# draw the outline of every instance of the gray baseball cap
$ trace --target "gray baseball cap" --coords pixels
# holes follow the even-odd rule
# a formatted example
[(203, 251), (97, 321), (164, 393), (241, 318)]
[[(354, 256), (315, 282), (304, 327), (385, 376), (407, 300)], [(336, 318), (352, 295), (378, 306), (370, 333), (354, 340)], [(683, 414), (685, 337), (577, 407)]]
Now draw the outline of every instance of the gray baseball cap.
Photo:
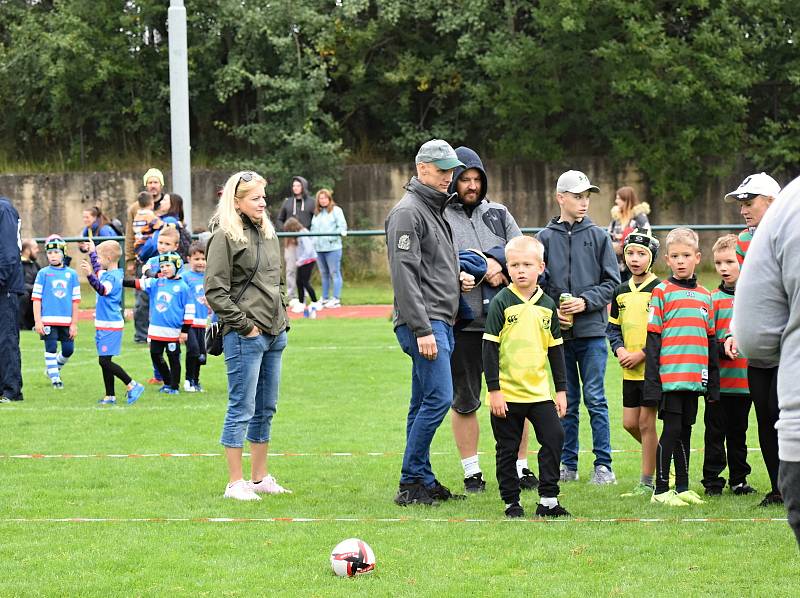
[(557, 192), (581, 193), (587, 190), (594, 193), (599, 193), (599, 188), (591, 184), (588, 178), (583, 172), (575, 170), (569, 170), (561, 175), (558, 179), (556, 187)]
[(415, 164), (424, 163), (432, 163), (437, 167), (443, 170), (449, 170), (461, 166), (466, 166), (458, 158), (455, 151), (446, 141), (438, 139), (433, 139), (423, 144), (420, 148), (415, 159)]

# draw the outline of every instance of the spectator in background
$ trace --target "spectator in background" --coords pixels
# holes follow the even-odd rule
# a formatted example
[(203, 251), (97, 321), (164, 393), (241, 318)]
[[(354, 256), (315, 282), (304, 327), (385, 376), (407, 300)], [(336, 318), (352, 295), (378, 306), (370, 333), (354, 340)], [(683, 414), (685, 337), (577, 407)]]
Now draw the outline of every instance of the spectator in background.
[[(291, 310), (295, 313), (305, 312), (305, 293), (308, 293), (310, 300), (309, 308), (316, 310), (322, 309), (322, 305), (317, 300), (316, 294), (310, 281), (314, 266), (317, 261), (317, 256), (312, 239), (308, 236), (286, 238), (286, 246), (293, 245), (295, 249), (296, 283), (299, 301)], [(310, 232), (295, 218), (291, 216), (284, 225), (284, 231), (292, 233), (306, 233)]]
[(611, 210), (611, 221), (608, 227), (619, 268), (622, 282), (627, 281), (630, 277), (630, 273), (625, 263), (623, 250), (625, 238), (633, 231), (638, 229), (649, 236), (651, 232), (651, 227), (648, 218), (650, 208), (648, 203), (640, 201), (634, 189), (628, 185), (616, 191), (614, 205)]
[(31, 330), (34, 326), (34, 320), (33, 309), (31, 298), (36, 276), (41, 268), (37, 261), (39, 250), (38, 244), (32, 239), (24, 239), (22, 242), (21, 259), (24, 283), (24, 294), (19, 295), (19, 308), (20, 328), (23, 330)]
[(313, 237), (312, 240), (318, 256), (318, 262), (322, 284), (322, 294), (321, 303), (324, 308), (337, 308), (341, 306), (341, 294), (343, 282), (341, 271), (342, 247), (342, 239), (347, 233), (347, 223), (341, 208), (335, 204), (332, 190), (324, 188), (317, 191), (315, 209), (310, 228), (311, 233), (333, 233), (333, 236)]
[[(291, 190), (293, 195), (284, 199), (276, 218), (276, 229), (283, 232), (286, 221), (291, 217), (295, 217), (304, 228), (310, 228), (315, 208), (315, 203), (308, 191), (308, 183), (306, 179), (300, 176), (293, 176)], [(286, 242), (284, 246), (284, 259), (286, 271), (287, 297), (290, 301), (288, 306), (294, 308), (300, 304), (297, 298), (296, 277), (296, 263), (297, 259), (295, 254), (297, 245)]]
[(0, 345), (3, 349), (0, 353), (0, 403), (23, 400), (22, 389), (21, 360), (19, 345), (19, 324), (18, 295), (25, 293), (20, 256), (21, 246), (20, 230), (21, 222), (18, 212), (7, 198), (0, 196)]

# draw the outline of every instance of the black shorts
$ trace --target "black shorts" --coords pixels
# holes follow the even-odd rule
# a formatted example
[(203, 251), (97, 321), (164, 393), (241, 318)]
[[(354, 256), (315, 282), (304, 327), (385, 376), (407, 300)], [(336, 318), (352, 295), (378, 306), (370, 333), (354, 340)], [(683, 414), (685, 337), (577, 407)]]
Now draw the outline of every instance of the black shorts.
[(653, 400), (644, 400), (644, 380), (623, 380), (622, 390), (623, 398), (623, 406), (626, 408), (653, 407), (658, 407), (658, 402)]
[(455, 344), (451, 356), (451, 371), (453, 386), (453, 398), (452, 409), (458, 413), (466, 415), (477, 411), (481, 405), (482, 376), (483, 372), (482, 351), (482, 342), (483, 333), (478, 331), (454, 331)]
[(662, 413), (670, 413), (682, 415), (685, 423), (689, 425), (694, 425), (698, 410), (699, 396), (696, 392), (680, 391), (672, 392), (663, 393), (659, 406), (659, 418), (663, 420)]

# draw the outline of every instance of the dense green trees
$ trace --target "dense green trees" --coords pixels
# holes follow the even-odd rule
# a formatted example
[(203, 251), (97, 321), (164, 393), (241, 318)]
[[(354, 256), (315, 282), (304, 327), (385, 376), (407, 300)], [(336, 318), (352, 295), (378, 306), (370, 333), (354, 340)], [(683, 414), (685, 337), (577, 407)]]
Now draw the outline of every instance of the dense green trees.
[[(188, 0), (192, 143), (196, 163), (251, 165), (282, 178), (294, 169), (311, 175), (318, 184), (332, 181), (343, 161), (408, 160), (420, 143), (433, 135), (472, 145), (494, 158), (558, 161), (568, 155), (607, 156), (620, 168), (633, 164), (645, 174), (654, 194), (665, 199), (690, 199), (707, 177), (727, 172), (739, 157), (781, 176), (796, 174), (800, 150), (799, 2), (788, 0)], [(0, 154), (7, 163), (35, 163), (78, 169), (83, 163), (106, 168), (141, 160), (166, 158), (169, 141), (166, 0), (0, 0)]]

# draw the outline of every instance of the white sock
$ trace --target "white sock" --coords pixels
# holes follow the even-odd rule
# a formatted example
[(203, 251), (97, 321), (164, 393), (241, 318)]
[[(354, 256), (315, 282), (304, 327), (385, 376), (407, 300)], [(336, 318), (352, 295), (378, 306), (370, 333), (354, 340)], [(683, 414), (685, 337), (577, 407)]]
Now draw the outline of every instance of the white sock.
[(540, 504), (549, 508), (553, 508), (558, 505), (558, 499), (555, 497), (540, 497)]
[(516, 464), (517, 471), (518, 475), (518, 477), (522, 477), (523, 474), (522, 471), (523, 468), (528, 469), (528, 460), (529, 459), (526, 458), (522, 459), (517, 459)]
[(476, 455), (462, 459), (461, 461), (464, 471), (465, 478), (482, 472), (479, 465), (479, 457), (476, 453)]

